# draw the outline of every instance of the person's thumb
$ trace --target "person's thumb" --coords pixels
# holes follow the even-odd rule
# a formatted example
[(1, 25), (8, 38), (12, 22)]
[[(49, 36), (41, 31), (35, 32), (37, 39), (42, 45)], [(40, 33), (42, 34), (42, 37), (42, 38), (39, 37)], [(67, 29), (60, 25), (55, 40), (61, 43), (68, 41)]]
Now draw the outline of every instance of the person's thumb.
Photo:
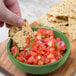
[(6, 8), (2, 8), (4, 9), (0, 12), (0, 21), (4, 21), (4, 22), (12, 25), (21, 26), (23, 22), (23, 19), (19, 16), (9, 10), (5, 7)]

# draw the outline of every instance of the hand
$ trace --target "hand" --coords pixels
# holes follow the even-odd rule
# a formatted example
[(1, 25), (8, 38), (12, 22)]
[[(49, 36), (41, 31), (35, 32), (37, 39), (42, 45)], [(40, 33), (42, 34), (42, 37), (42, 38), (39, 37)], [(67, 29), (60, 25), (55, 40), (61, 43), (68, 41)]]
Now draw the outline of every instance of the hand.
[(7, 27), (10, 25), (8, 24), (14, 25), (21, 26), (23, 22), (23, 18), (22, 20), (20, 10), (17, 0), (0, 0), (0, 27), (2, 27), (5, 21)]

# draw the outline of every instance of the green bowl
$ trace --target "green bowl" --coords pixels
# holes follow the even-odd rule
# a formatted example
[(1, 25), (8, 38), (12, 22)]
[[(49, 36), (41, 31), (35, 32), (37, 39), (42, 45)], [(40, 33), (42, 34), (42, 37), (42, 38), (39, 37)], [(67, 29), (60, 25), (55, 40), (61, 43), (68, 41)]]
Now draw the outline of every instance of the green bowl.
[(62, 40), (66, 43), (67, 47), (67, 49), (66, 49), (64, 57), (61, 58), (61, 59), (56, 62), (43, 65), (31, 65), (23, 63), (19, 61), (13, 57), (10, 51), (10, 49), (12, 46), (12, 39), (10, 38), (7, 44), (7, 49), (8, 55), (13, 64), (18, 68), (24, 71), (25, 72), (35, 74), (44, 74), (49, 73), (54, 71), (63, 65), (67, 59), (69, 55), (70, 51), (70, 43), (67, 37), (61, 32), (55, 29), (48, 27), (39, 26), (37, 27), (32, 27), (32, 29), (33, 31), (38, 29), (39, 28), (43, 28), (52, 29), (54, 32), (55, 36), (61, 38), (61, 40)]

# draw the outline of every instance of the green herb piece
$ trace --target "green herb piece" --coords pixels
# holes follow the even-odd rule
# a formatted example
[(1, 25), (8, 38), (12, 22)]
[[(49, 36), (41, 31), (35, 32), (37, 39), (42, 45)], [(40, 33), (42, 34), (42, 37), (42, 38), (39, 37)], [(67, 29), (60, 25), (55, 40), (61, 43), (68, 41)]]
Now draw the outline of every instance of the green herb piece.
[(55, 44), (57, 49), (58, 44), (56, 43)]
[(38, 59), (41, 59), (41, 56), (38, 56)]
[(49, 33), (49, 31), (46, 32)]
[(29, 47), (24, 50), (31, 50), (31, 48)]
[(45, 38), (45, 35), (41, 35), (41, 38)]
[(32, 44), (34, 41), (32, 37), (30, 40), (30, 44)]
[(44, 64), (42, 60), (41, 63), (42, 64)]
[(63, 57), (60, 53), (60, 57), (62, 58)]
[(16, 53), (12, 56), (16, 58), (18, 55), (19, 57), (18, 53)]

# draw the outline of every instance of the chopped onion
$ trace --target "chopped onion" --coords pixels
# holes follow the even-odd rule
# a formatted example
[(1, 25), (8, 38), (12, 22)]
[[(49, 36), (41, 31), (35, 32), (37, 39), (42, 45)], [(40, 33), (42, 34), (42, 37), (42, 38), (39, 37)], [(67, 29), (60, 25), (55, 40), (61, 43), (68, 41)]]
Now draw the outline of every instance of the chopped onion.
[(34, 31), (33, 34), (36, 35), (37, 35), (37, 31)]
[(60, 41), (59, 40), (58, 45), (63, 46), (64, 44), (64, 42), (62, 41)]
[(41, 43), (44, 43), (44, 40), (40, 40), (37, 42)]
[(41, 39), (41, 36), (37, 36), (37, 39)]
[(38, 56), (38, 59), (41, 59), (41, 56)]
[(50, 39), (53, 39), (53, 36), (50, 36)]
[(52, 45), (52, 41), (49, 41), (48, 44), (51, 48)]

